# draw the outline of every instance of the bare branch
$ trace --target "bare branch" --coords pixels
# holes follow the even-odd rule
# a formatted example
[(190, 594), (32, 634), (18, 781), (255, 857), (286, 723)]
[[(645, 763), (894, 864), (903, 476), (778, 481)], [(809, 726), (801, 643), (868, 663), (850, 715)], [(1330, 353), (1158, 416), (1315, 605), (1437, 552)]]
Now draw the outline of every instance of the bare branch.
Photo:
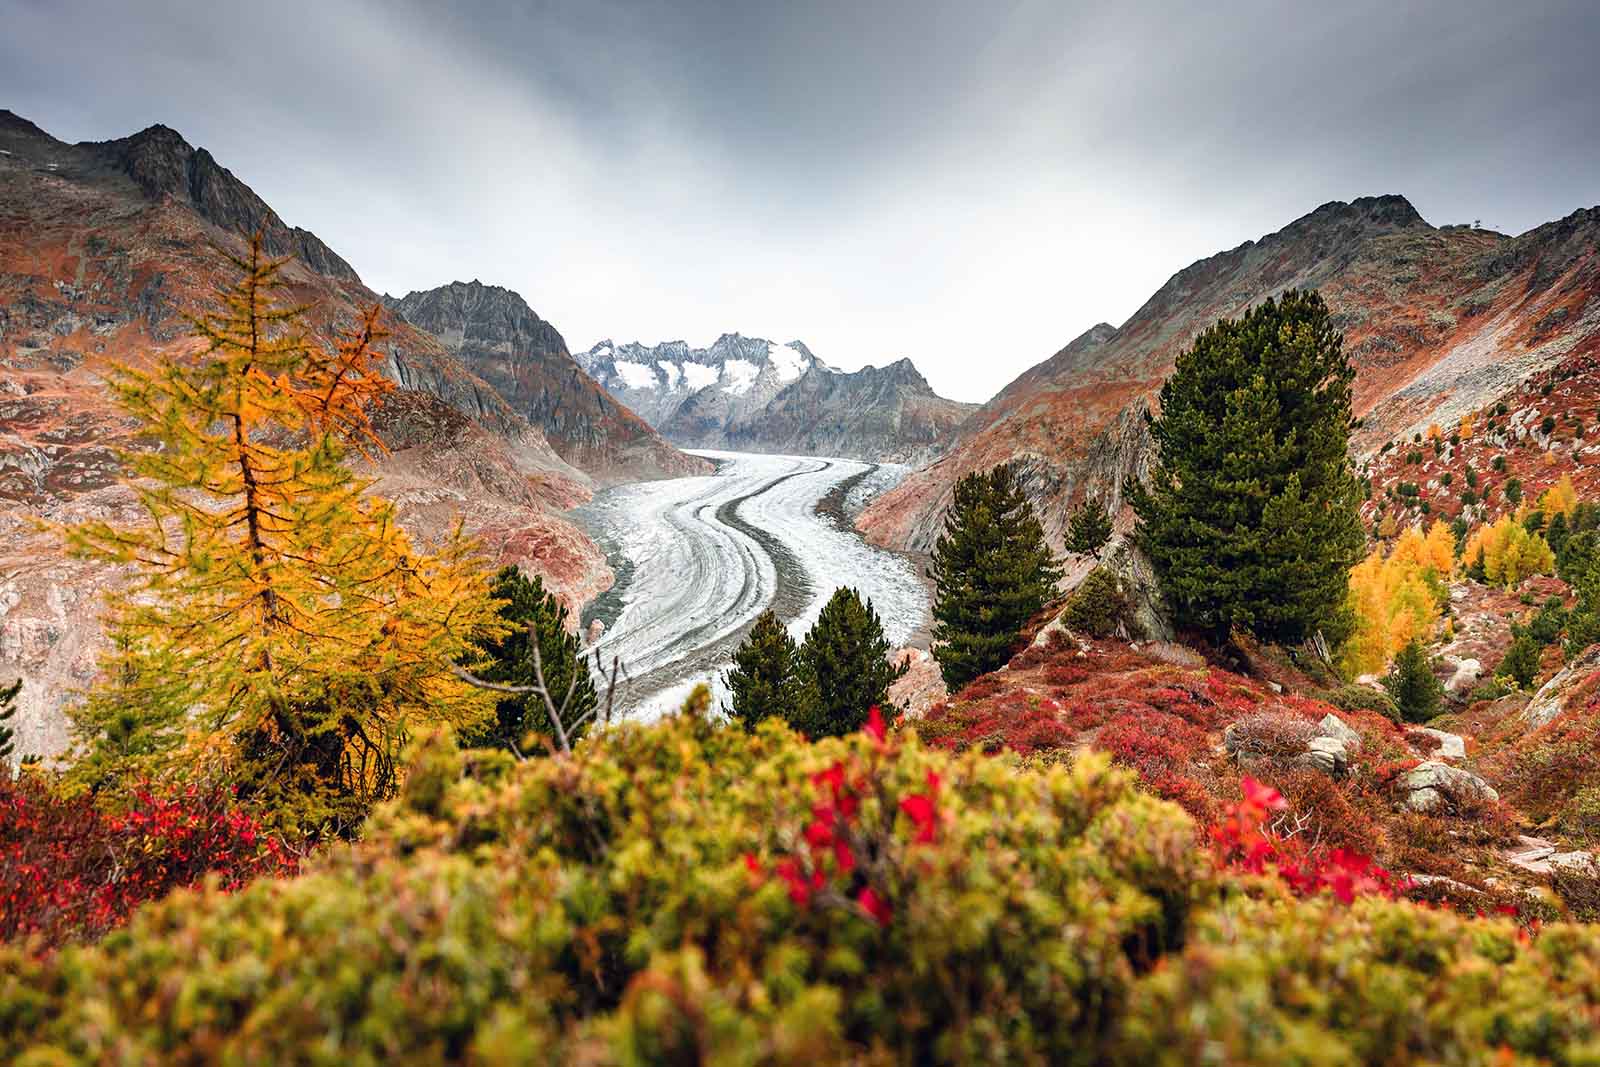
[(488, 681), (478, 678), (464, 669), (456, 665), (452, 665), (451, 670), (453, 675), (459, 679), (475, 687), (491, 691), (511, 694), (524, 695), (542, 692), (542, 688), (538, 686), (525, 686), (507, 685)]

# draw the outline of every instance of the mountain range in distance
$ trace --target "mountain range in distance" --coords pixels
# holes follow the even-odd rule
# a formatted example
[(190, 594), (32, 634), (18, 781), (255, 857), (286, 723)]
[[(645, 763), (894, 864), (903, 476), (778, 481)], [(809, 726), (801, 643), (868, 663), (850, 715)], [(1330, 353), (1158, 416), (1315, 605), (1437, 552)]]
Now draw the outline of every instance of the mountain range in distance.
[(978, 406), (938, 397), (909, 359), (848, 372), (827, 365), (799, 340), (783, 344), (726, 332), (707, 348), (695, 348), (680, 340), (649, 346), (603, 341), (575, 358), (607, 390), (679, 446), (779, 453), (822, 455), (919, 465), (934, 459), (953, 438), (958, 427)]

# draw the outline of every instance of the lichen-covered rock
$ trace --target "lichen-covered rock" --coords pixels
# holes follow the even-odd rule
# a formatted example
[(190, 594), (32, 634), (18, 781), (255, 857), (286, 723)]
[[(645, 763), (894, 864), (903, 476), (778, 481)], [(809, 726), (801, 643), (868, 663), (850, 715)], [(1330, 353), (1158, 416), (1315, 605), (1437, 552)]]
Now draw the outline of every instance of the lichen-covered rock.
[(1555, 675), (1539, 689), (1523, 712), (1523, 719), (1531, 729), (1537, 729), (1548, 724), (1567, 708), (1569, 695), (1600, 670), (1600, 643), (1589, 648)]
[(1437, 760), (1428, 760), (1405, 774), (1399, 781), (1402, 807), (1421, 813), (1440, 813), (1471, 814), (1499, 800), (1498, 793), (1478, 775)]
[(1349, 747), (1359, 747), (1361, 743), (1360, 734), (1337, 716), (1329, 713), (1318, 723), (1318, 728), (1322, 736), (1339, 740)]
[(1436, 739), (1439, 745), (1432, 753), (1435, 759), (1463, 760), (1466, 756), (1465, 739), (1459, 735), (1426, 727), (1413, 728), (1409, 733)]
[(1339, 738), (1327, 736), (1316, 736), (1307, 741), (1307, 750), (1304, 758), (1307, 765), (1332, 777), (1343, 777), (1348, 770), (1349, 756), (1349, 747), (1347, 742)]
[(1477, 659), (1467, 658), (1454, 663), (1451, 675), (1444, 685), (1446, 692), (1454, 697), (1468, 692), (1479, 683), (1482, 673), (1482, 665)]

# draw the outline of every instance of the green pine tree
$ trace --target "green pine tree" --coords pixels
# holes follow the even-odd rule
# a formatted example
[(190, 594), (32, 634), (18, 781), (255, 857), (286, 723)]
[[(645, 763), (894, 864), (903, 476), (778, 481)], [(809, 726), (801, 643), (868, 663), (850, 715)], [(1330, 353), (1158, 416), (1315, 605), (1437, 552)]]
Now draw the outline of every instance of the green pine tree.
[(808, 695), (801, 673), (797, 646), (775, 614), (769, 611), (762, 614), (734, 654), (734, 668), (725, 676), (732, 699), (729, 714), (749, 731), (767, 717), (785, 717), (800, 714), (807, 705)]
[[(489, 594), (499, 602), (498, 615), (512, 628), (503, 636), (478, 643), (475, 674), (484, 680), (507, 685), (525, 686), (538, 684), (529, 631), (536, 635), (545, 684), (558, 708), (567, 703), (562, 719), (571, 743), (585, 732), (588, 724), (579, 721), (598, 706), (598, 696), (577, 636), (567, 630), (568, 611), (555, 596), (544, 589), (540, 576), (529, 577), (512, 565), (495, 574)], [(537, 693), (504, 697), (497, 702), (494, 717), (475, 730), (463, 731), (462, 744), (473, 747), (499, 747), (529, 755), (536, 750), (529, 735), (548, 738), (556, 736), (543, 697)]]
[(1421, 642), (1413, 638), (1396, 656), (1384, 684), (1397, 706), (1404, 721), (1415, 723), (1425, 722), (1438, 715), (1444, 689), (1435, 675)]
[(840, 736), (856, 731), (865, 723), (870, 707), (877, 705), (887, 719), (897, 712), (888, 699), (888, 688), (907, 671), (907, 665), (893, 666), (889, 660), (891, 649), (870, 600), (864, 602), (853, 588), (838, 588), (799, 648), (801, 672), (810, 697), (786, 719), (812, 738)]
[(944, 529), (934, 548), (930, 573), (937, 586), (933, 653), (951, 692), (981, 674), (997, 669), (1008, 661), (1024, 625), (1055, 597), (1060, 571), (1044, 537), (1043, 530), (1010, 464), (962, 477), (955, 486), (953, 500), (944, 517)]
[(1109, 541), (1114, 530), (1111, 518), (1102, 504), (1092, 501), (1085, 501), (1070, 516), (1064, 545), (1069, 552), (1098, 557), (1099, 552)]
[(0, 765), (15, 753), (15, 732), (8, 723), (16, 715), (18, 708), (15, 701), (21, 690), (21, 678), (9, 686), (0, 686)]
[(1341, 642), (1354, 626), (1347, 604), (1349, 570), (1364, 551), (1364, 535), (1357, 510), (1361, 491), (1346, 454), (1352, 421), (1351, 388), (1354, 375), (1321, 297), (1314, 292), (1289, 291), (1248, 311), (1242, 318), (1214, 323), (1181, 356), (1161, 392), (1161, 414), (1151, 425), (1158, 458), (1147, 485), (1133, 485), (1130, 499), (1141, 521), (1136, 540), (1153, 562), (1180, 625), (1203, 629), (1221, 641), (1236, 627), (1272, 641), (1294, 645), (1319, 631), (1331, 643)]
[(1520, 627), (1513, 627), (1514, 639), (1508, 648), (1495, 672), (1496, 677), (1508, 679), (1524, 690), (1532, 689), (1539, 670), (1543, 647), (1533, 635)]

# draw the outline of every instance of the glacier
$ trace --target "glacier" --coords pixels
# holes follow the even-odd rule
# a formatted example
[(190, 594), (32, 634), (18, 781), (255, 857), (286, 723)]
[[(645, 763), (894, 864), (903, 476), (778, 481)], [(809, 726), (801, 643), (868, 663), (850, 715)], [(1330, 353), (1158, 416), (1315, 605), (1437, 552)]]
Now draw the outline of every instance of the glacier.
[(696, 684), (707, 682), (719, 707), (728, 700), (723, 675), (739, 642), (760, 612), (774, 609), (797, 641), (802, 639), (835, 589), (848, 584), (873, 602), (891, 645), (924, 644), (931, 617), (928, 584), (908, 557), (869, 545), (849, 525), (849, 516), (909, 473), (904, 467), (822, 457), (761, 455), (696, 449), (719, 465), (713, 475), (621, 485), (604, 490), (572, 514), (605, 550), (618, 577), (615, 587), (584, 608), (582, 624), (600, 621), (606, 629), (592, 649), (608, 671), (614, 658), (620, 665), (616, 708), (623, 714), (648, 720), (676, 707)]

